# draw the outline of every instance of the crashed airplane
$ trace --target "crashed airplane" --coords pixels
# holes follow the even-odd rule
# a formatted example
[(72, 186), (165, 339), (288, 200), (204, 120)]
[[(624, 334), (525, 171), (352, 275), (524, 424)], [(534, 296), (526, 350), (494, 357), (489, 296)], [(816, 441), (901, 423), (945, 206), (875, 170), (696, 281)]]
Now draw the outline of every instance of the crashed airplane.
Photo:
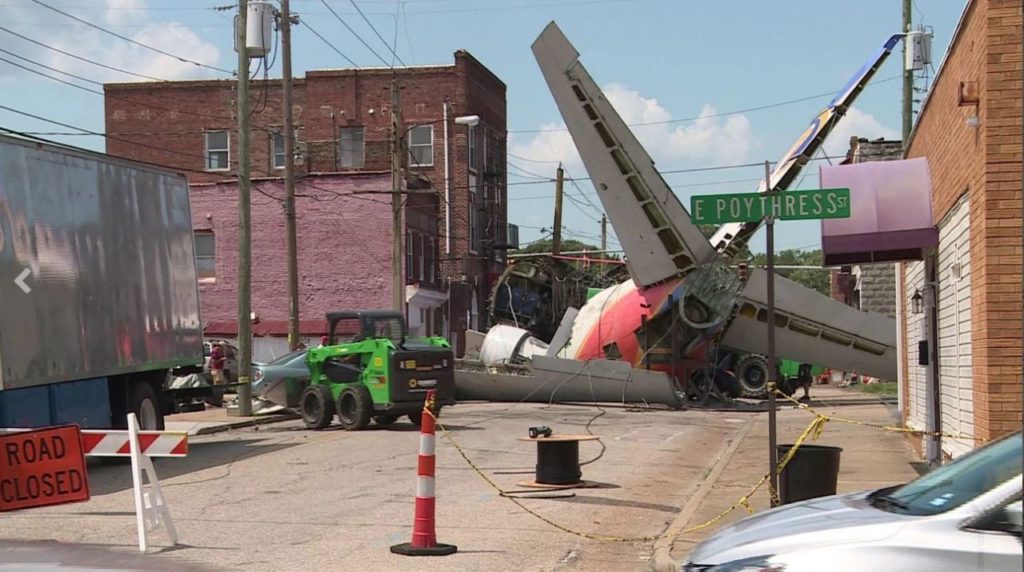
[[(688, 213), (656, 169), (654, 163), (580, 62), (578, 53), (552, 21), (531, 47), (605, 210), (624, 248), (630, 280), (608, 287), (588, 299), (577, 311), (569, 307), (555, 329), (550, 321), (534, 331), (505, 324), (493, 327), (479, 345), (479, 359), (460, 360), (456, 373), (458, 400), (648, 402), (679, 406), (686, 400), (688, 380), (707, 366), (714, 370), (710, 350), (720, 346), (755, 353), (766, 353), (766, 271), (754, 268), (742, 279), (729, 263), (759, 228), (760, 222), (725, 224), (708, 240), (691, 221)], [(776, 275), (776, 352), (780, 357), (886, 379), (896, 379), (896, 325), (889, 317), (857, 310)], [(894, 34), (872, 55), (787, 151), (758, 192), (782, 191), (788, 188), (902, 37)], [(531, 284), (514, 270), (505, 274), (494, 291), (507, 287), (509, 293), (491, 304), (501, 310), (504, 302), (515, 315), (513, 284), (521, 289)], [(534, 280), (544, 293), (556, 281)]]

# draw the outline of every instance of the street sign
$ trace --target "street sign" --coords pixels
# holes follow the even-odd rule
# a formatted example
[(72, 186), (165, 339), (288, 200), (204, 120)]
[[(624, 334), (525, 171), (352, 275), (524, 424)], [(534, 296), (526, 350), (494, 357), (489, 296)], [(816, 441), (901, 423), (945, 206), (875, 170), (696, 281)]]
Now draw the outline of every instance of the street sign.
[(0, 437), (0, 512), (75, 502), (87, 501), (90, 497), (79, 426), (74, 425), (64, 426), (16, 433)]
[(714, 224), (732, 222), (751, 222), (761, 220), (770, 215), (782, 220), (840, 218), (850, 218), (850, 193), (848, 188), (788, 191), (780, 193), (750, 193), (691, 196), (691, 219), (696, 224)]

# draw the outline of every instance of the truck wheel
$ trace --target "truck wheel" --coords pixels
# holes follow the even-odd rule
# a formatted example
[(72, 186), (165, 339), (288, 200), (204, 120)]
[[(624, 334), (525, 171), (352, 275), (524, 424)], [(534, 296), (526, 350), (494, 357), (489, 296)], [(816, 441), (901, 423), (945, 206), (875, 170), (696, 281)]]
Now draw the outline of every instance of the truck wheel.
[(373, 402), (368, 389), (362, 385), (352, 385), (343, 390), (339, 395), (337, 405), (337, 412), (340, 423), (347, 430), (360, 430), (369, 425), (373, 411)]
[(743, 397), (756, 398), (760, 398), (767, 395), (767, 386), (769, 374), (768, 363), (764, 356), (754, 354), (750, 354), (743, 357), (737, 364), (735, 370), (736, 374), (736, 378), (739, 383)]
[(140, 430), (151, 431), (161, 431), (165, 428), (163, 414), (158, 396), (152, 384), (144, 381), (129, 382), (127, 411), (136, 415)]
[(310, 385), (305, 388), (300, 397), (300, 411), (304, 425), (310, 429), (322, 429), (330, 425), (334, 410), (330, 389), (322, 385)]

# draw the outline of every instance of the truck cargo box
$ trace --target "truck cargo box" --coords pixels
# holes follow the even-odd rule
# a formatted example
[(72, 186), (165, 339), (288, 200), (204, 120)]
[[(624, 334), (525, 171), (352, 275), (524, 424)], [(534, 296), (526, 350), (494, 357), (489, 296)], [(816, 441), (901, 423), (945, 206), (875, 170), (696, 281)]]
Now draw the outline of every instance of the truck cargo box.
[[(5, 390), (202, 363), (202, 335), (187, 180), (181, 174), (100, 154), (0, 135), (0, 390)], [(15, 282), (20, 276), (27, 292)]]

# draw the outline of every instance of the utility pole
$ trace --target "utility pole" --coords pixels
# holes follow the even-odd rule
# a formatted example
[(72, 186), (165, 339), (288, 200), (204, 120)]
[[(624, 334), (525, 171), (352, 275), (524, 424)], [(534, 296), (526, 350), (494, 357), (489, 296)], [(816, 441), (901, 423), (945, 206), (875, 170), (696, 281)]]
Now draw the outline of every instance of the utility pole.
[(404, 300), (403, 251), (402, 247), (404, 235), (402, 221), (402, 201), (401, 186), (402, 156), (403, 150), (401, 128), (399, 87), (396, 75), (393, 74), (391, 88), (391, 122), (392, 162), (391, 166), (392, 184), (393, 247), (392, 256), (392, 271), (393, 307), (397, 312), (405, 313)]
[(239, 16), (236, 38), (238, 49), (238, 87), (237, 94), (238, 116), (238, 171), (239, 249), (238, 292), (239, 381), (237, 393), (237, 416), (252, 416), (251, 382), (252, 348), (251, 323), (251, 252), (250, 169), (249, 56), (246, 37), (248, 8), (248, 0), (239, 0)]
[[(601, 242), (600, 247), (603, 254), (607, 249), (607, 218), (606, 214), (602, 214), (601, 223)], [(601, 257), (604, 258), (604, 256)]]
[(552, 233), (552, 251), (554, 255), (559, 255), (561, 248), (562, 208), (563, 198), (564, 171), (560, 162), (556, 174), (555, 198), (554, 223)]
[[(770, 504), (776, 507), (775, 496), (779, 494), (775, 388), (777, 383), (775, 343), (775, 306), (774, 283), (774, 227), (775, 213), (773, 208), (771, 213), (766, 217), (767, 299), (767, 319), (768, 329), (767, 333), (768, 371), (769, 442), (769, 453), (770, 485), (772, 492)], [(765, 161), (766, 190), (769, 196), (772, 194), (770, 161)]]
[[(906, 151), (913, 122), (913, 111), (912, 107), (913, 93), (913, 69), (907, 69), (906, 62), (906, 57), (908, 49), (908, 39), (904, 36), (903, 47), (904, 63), (902, 101), (902, 138), (904, 151)], [(908, 34), (911, 30), (912, 22), (912, 0), (903, 0), (902, 17), (903, 15), (903, 32)]]
[(281, 0), (281, 10), (280, 25), (282, 50), (283, 100), (283, 130), (285, 165), (285, 203), (288, 267), (288, 288), (289, 310), (288, 344), (291, 351), (295, 351), (298, 347), (300, 334), (299, 323), (298, 263), (295, 194), (294, 126), (293, 119), (291, 40), (291, 18), (289, 0)]

